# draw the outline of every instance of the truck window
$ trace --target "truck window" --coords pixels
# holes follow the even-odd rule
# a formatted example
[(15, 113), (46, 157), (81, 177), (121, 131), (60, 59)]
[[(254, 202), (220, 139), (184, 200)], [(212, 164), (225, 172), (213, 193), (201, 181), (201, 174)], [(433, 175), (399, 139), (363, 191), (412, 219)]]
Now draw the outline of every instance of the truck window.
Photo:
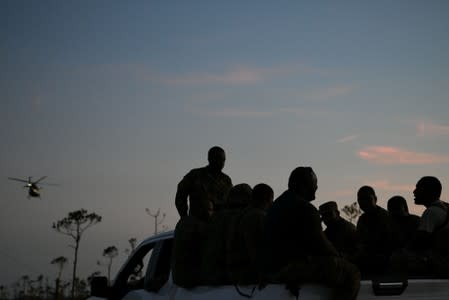
[(148, 268), (150, 264), (151, 258), (154, 252), (153, 250), (157, 243), (149, 243), (137, 249), (136, 251), (128, 261), (124, 267), (117, 276), (113, 286), (112, 285), (113, 293), (113, 299), (121, 299), (127, 293), (132, 290), (139, 289), (143, 289), (144, 285), (145, 273)]
[(145, 290), (152, 292), (158, 292), (161, 287), (166, 283), (170, 276), (171, 264), (173, 241), (173, 239), (167, 239), (159, 242), (155, 247), (149, 265), (145, 279), (145, 283), (144, 286)]

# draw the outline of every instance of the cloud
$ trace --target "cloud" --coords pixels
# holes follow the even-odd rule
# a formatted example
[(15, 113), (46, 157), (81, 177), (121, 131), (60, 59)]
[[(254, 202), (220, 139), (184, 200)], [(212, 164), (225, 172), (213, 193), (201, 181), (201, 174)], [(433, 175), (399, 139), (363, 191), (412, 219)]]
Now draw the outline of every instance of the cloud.
[(212, 117), (227, 117), (248, 118), (260, 118), (272, 116), (273, 112), (267, 111), (257, 111), (249, 110), (227, 109), (222, 109), (224, 110), (219, 110), (211, 111), (203, 110), (195, 111), (195, 113), (205, 116)]
[(358, 138), (358, 135), (351, 135), (349, 136), (348, 136), (341, 138), (338, 140), (337, 139), (337, 143), (345, 143), (351, 141), (352, 141)]
[(415, 187), (414, 185), (396, 184), (391, 184), (389, 181), (385, 180), (376, 180), (374, 181), (369, 181), (364, 183), (364, 185), (368, 185), (373, 187), (376, 190), (380, 190), (398, 192), (409, 192), (413, 191)]
[(386, 164), (422, 165), (423, 164), (432, 164), (449, 163), (449, 156), (445, 155), (429, 153), (423, 153), (410, 151), (395, 147), (387, 146), (369, 146), (364, 148), (357, 153), (359, 157), (365, 160), (370, 161), (375, 163)]
[(428, 122), (419, 122), (417, 125), (417, 135), (420, 136), (434, 136), (449, 135), (449, 126), (445, 125), (440, 125)]
[(326, 117), (335, 112), (329, 111), (319, 110), (315, 110), (306, 108), (292, 107), (281, 107), (279, 110), (280, 113), (288, 114), (292, 114), (297, 116), (306, 117), (312, 117), (310, 116), (317, 117)]
[(335, 85), (337, 86), (332, 86), (320, 89), (316, 91), (314, 91), (307, 97), (314, 99), (327, 99), (340, 96), (344, 96), (350, 94), (355, 88), (354, 86), (346, 85)]
[(324, 193), (322, 194), (325, 195), (325, 198), (334, 197), (338, 198), (347, 197), (354, 197), (355, 194), (356, 196), (356, 191), (355, 191), (352, 189), (346, 188), (348, 189), (341, 189), (330, 192)]
[(215, 84), (227, 84), (231, 85), (246, 84), (253, 84), (261, 82), (274, 76), (276, 76), (290, 72), (287, 68), (278, 67), (269, 69), (265, 68), (256, 68), (244, 66), (239, 66), (231, 68), (227, 71), (214, 73), (209, 72), (197, 73), (190, 73), (183, 75), (168, 77), (161, 77), (160, 79), (164, 84), (173, 85), (192, 85)]
[[(254, 67), (243, 65), (231, 67), (227, 70), (220, 72), (192, 72), (182, 75), (164, 76), (160, 75), (151, 77), (150, 79), (155, 79), (167, 85), (194, 85), (217, 84), (233, 85), (252, 84), (260, 83), (275, 77), (283, 76), (295, 73), (310, 74), (326, 75), (329, 73), (324, 70), (309, 67), (302, 64), (294, 64), (284, 65), (286, 66), (262, 67)], [(344, 86), (340, 86), (336, 87), (332, 87), (324, 92), (327, 97), (337, 94), (346, 93), (348, 88)]]

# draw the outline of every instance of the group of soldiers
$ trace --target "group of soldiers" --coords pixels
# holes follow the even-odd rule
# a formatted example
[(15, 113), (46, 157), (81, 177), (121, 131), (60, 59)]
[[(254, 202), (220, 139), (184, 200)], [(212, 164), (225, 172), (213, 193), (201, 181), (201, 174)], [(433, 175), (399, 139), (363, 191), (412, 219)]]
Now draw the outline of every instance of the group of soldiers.
[[(363, 213), (355, 226), (341, 217), (336, 202), (327, 202), (316, 208), (312, 205), (318, 185), (316, 175), (311, 167), (298, 167), (291, 172), (288, 182), (288, 189), (273, 201), (274, 195), (272, 188), (264, 183), (258, 184), (252, 188), (246, 183), (233, 185), (231, 178), (222, 172), (225, 161), (225, 151), (216, 145), (208, 151), (208, 166), (192, 170), (179, 182), (176, 197), (176, 206), (181, 218), (176, 226), (172, 269), (174, 282), (180, 286), (190, 288), (200, 285), (223, 285), (228, 284), (241, 285), (256, 284), (260, 286), (269, 283), (285, 283), (293, 293), (303, 283), (322, 283), (332, 288), (334, 299), (356, 299), (359, 290), (361, 275), (381, 274), (386, 271), (433, 272), (440, 276), (449, 276), (449, 246), (444, 242), (449, 240), (449, 205), (440, 200), (441, 184), (437, 177), (425, 176), (419, 180), (414, 191), (415, 203), (427, 207), (421, 218), (409, 213), (406, 200), (399, 195), (388, 200), (388, 211), (377, 205), (377, 197), (373, 188), (369, 186), (362, 186), (357, 193), (357, 201)], [(322, 222), (327, 226), (322, 230)]]

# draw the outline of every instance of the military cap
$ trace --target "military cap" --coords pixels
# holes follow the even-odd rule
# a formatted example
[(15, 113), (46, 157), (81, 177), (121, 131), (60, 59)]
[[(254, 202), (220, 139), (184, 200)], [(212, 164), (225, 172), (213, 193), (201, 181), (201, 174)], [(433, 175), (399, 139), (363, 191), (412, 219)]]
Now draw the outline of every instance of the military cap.
[(330, 212), (328, 211), (333, 211), (337, 210), (338, 212), (338, 207), (336, 202), (334, 201), (328, 201), (330, 202), (323, 203), (323, 204), (319, 206), (319, 212), (321, 213)]

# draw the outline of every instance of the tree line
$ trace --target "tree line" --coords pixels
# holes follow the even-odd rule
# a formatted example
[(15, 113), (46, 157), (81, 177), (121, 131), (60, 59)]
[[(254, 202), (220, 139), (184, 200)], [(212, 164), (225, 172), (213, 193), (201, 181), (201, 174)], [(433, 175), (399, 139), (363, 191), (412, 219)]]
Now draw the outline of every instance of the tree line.
[[(72, 272), (71, 281), (61, 279), (63, 272), (69, 262), (68, 258), (64, 256), (59, 256), (49, 262), (57, 268), (57, 275), (53, 282), (42, 274), (33, 279), (28, 275), (24, 275), (20, 278), (11, 286), (0, 285), (0, 300), (13, 299), (49, 299), (59, 300), (72, 299), (85, 299), (89, 294), (89, 283), (92, 278), (101, 274), (101, 271), (95, 271), (85, 279), (80, 279), (77, 275), (77, 269), (79, 261), (78, 256), (82, 237), (86, 230), (102, 221), (102, 217), (94, 212), (89, 213), (84, 209), (80, 209), (72, 212), (69, 212), (67, 216), (53, 223), (52, 228), (58, 233), (69, 237), (72, 241), (70, 247), (74, 250), (73, 255)], [(102, 253), (103, 259), (97, 261), (97, 265), (105, 267), (107, 276), (109, 283), (111, 280), (111, 271), (113, 260), (119, 255), (119, 250), (114, 244), (105, 248)], [(161, 225), (165, 217), (165, 213), (160, 216), (160, 208), (154, 214), (147, 208), (146, 213), (155, 219), (155, 229), (154, 234), (158, 233), (157, 225)], [(125, 253), (129, 255), (133, 252), (137, 245), (137, 239), (133, 237), (128, 240), (129, 248), (125, 249)]]

